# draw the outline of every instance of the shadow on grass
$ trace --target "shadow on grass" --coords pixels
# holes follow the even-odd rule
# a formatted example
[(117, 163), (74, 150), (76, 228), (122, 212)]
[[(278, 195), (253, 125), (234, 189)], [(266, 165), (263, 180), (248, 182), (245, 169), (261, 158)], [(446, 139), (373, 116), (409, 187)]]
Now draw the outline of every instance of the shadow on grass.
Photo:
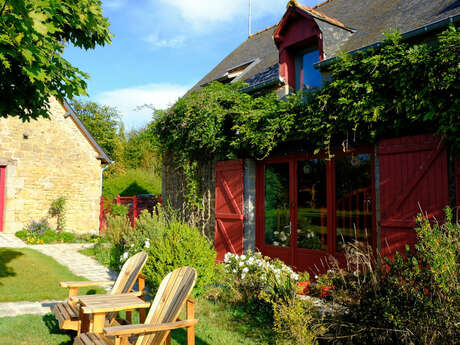
[[(172, 339), (173, 339), (180, 344), (187, 344), (187, 339), (186, 330), (184, 329), (177, 329), (172, 332)], [(207, 342), (203, 340), (195, 335), (195, 344), (198, 345), (212, 345)]]
[[(8, 263), (20, 256), (25, 255), (19, 251), (10, 249), (0, 249), (0, 278), (15, 276), (16, 274), (12, 268), (11, 267), (7, 267), (7, 263)], [(0, 281), (0, 285), (4, 285), (1, 283)]]
[(71, 331), (65, 331), (60, 329), (58, 323), (58, 322), (52, 314), (47, 314), (42, 317), (44, 323), (49, 330), (50, 335), (51, 334), (66, 334), (70, 336), (72, 338), (68, 341), (64, 341), (56, 345), (72, 345), (73, 343), (73, 339), (76, 334), (75, 332)]

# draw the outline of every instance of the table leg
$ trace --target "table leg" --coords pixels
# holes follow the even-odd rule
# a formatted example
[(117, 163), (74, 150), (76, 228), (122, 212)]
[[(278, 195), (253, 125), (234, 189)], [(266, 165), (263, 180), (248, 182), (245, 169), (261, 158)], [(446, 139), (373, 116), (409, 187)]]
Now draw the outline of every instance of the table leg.
[(140, 323), (145, 323), (146, 315), (146, 309), (144, 308), (140, 308), (139, 311), (139, 319)]
[(93, 316), (93, 330), (91, 330), (95, 333), (102, 333), (104, 328), (105, 320), (105, 312), (101, 312), (103, 313), (94, 313)]
[(81, 333), (85, 333), (89, 332), (90, 324), (90, 315), (88, 314), (83, 313), (83, 312), (80, 308), (79, 317), (80, 315), (80, 320), (78, 332), (78, 336)]

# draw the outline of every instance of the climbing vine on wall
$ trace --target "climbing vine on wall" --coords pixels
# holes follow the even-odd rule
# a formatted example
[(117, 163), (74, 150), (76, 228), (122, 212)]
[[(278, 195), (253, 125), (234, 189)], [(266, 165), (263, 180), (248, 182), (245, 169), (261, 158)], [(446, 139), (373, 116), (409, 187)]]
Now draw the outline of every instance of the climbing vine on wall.
[(255, 96), (240, 92), (242, 84), (222, 84), (215, 82), (178, 100), (169, 110), (160, 113), (152, 128), (162, 151), (173, 153), (178, 167), (184, 169), (188, 188), (187, 197), (192, 203), (197, 201), (198, 180), (196, 174), (196, 166), (199, 162), (213, 158), (224, 159), (251, 157), (261, 159), (267, 156), (281, 143), (291, 141), (307, 142), (313, 152), (326, 151), (350, 138), (354, 141), (372, 143), (384, 136), (408, 135), (423, 131), (437, 131), (456, 152), (460, 152), (460, 58), (460, 30), (451, 27), (429, 43), (415, 45), (402, 41), (401, 35), (395, 33), (389, 34), (381, 46), (353, 54), (342, 54), (330, 68), (330, 81), (321, 89), (308, 94), (297, 93), (279, 100), (273, 92)]

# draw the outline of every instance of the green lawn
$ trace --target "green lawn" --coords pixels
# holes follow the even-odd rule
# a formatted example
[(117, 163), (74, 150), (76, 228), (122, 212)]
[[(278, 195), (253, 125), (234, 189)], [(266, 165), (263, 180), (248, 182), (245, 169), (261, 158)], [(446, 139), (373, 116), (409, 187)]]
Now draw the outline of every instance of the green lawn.
[[(274, 341), (270, 341), (271, 335), (270, 329), (264, 330), (252, 327), (248, 320), (244, 319), (236, 319), (234, 313), (230, 310), (222, 305), (213, 303), (203, 299), (198, 299), (196, 306), (196, 316), (199, 320), (196, 329), (196, 345), (263, 345), (274, 344)], [(58, 329), (57, 322), (50, 313), (44, 316), (32, 315), (26, 315), (14, 317), (8, 317), (0, 318), (0, 344), (17, 345), (63, 345), (72, 344), (75, 332), (63, 332)], [(172, 334), (172, 345), (181, 345), (186, 344), (186, 335), (185, 330), (175, 330)], [(134, 314), (134, 322), (138, 318)]]
[[(52, 258), (32, 249), (26, 248), (22, 249), (4, 248), (0, 248), (0, 302), (30, 301), (53, 300), (62, 300), (66, 298), (69, 290), (59, 287), (58, 282), (63, 281), (88, 280), (70, 272), (65, 266), (59, 264)], [(106, 293), (101, 287), (81, 289), (80, 294), (93, 293)]]
[[(49, 299), (63, 299), (67, 296), (64, 289), (58, 287), (58, 281), (69, 280), (82, 280), (52, 259), (34, 250), (28, 249), (8, 249), (0, 248), (0, 301), (36, 300)], [(196, 345), (274, 345), (273, 334), (269, 326), (264, 327), (251, 322), (252, 318), (239, 310), (234, 310), (229, 306), (199, 298), (195, 304), (196, 316), (199, 320), (196, 329)], [(75, 333), (59, 331), (56, 320), (50, 313), (44, 316), (32, 315), (0, 318), (0, 345), (63, 345), (72, 344)], [(186, 335), (185, 330), (177, 330), (172, 333), (172, 345), (186, 344)], [(138, 322), (138, 316), (134, 315), (133, 322)], [(90, 255), (94, 253), (90, 251), (85, 252)]]

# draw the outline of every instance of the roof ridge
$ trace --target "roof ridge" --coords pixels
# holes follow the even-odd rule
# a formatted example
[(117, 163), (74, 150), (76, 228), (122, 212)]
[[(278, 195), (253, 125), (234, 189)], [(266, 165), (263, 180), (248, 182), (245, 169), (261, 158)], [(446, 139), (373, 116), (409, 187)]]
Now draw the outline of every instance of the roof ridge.
[[(287, 8), (291, 7), (289, 6), (294, 6), (312, 15), (317, 17), (319, 19), (325, 20), (338, 26), (345, 28), (347, 28), (343, 23), (336, 19), (328, 16), (322, 12), (319, 11), (315, 9), (318, 5), (317, 4), (314, 8), (299, 3), (297, 0), (290, 0), (287, 5)], [(332, 0), (330, 0), (326, 0), (325, 2), (328, 2)], [(324, 4), (324, 2), (323, 3), (320, 4)]]
[(334, 0), (326, 0), (322, 2), (321, 2), (311, 8), (315, 9), (318, 8)]
[(269, 26), (264, 29), (260, 30), (257, 32), (253, 34), (249, 35), (248, 39), (249, 38), (251, 38), (255, 36), (256, 35), (260, 34), (273, 28), (277, 26), (280, 23), (276, 23), (276, 24)]

